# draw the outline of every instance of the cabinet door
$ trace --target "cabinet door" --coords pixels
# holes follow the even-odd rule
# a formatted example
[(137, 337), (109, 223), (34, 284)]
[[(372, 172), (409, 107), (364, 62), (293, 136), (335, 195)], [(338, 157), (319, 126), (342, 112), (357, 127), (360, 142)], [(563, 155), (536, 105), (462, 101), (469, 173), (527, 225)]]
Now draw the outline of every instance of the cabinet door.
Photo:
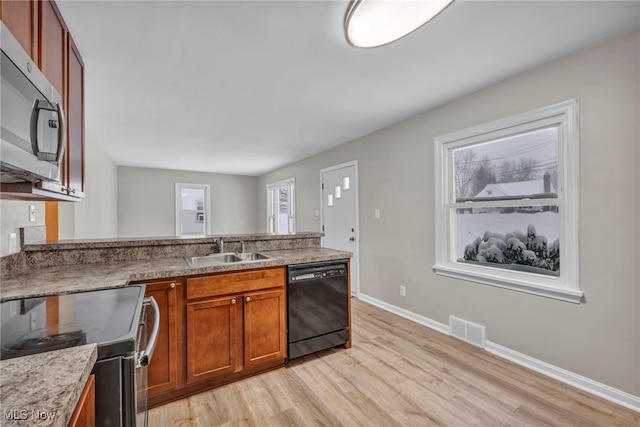
[(167, 391), (173, 390), (178, 387), (180, 367), (182, 365), (180, 339), (182, 335), (179, 331), (180, 320), (181, 294), (183, 288), (179, 282), (173, 280), (147, 284), (146, 297), (154, 297), (160, 309), (160, 324), (158, 340), (148, 370), (148, 393), (150, 397)]
[(68, 427), (95, 427), (96, 423), (95, 410), (95, 375), (91, 374), (87, 382), (69, 422)]
[(59, 11), (53, 0), (44, 0), (37, 2), (40, 6), (39, 11), (39, 62), (40, 68), (49, 81), (63, 97), (63, 103), (66, 103), (65, 94), (66, 39), (66, 27)]
[(236, 297), (222, 297), (214, 299), (187, 304), (187, 384), (213, 378), (219, 375), (235, 372), (237, 364), (237, 351), (238, 311), (239, 304)]
[(84, 198), (84, 65), (79, 52), (70, 34), (68, 37), (68, 77), (67, 86), (68, 90), (66, 107), (67, 113), (67, 149), (65, 155), (66, 177), (66, 185), (69, 195), (80, 198)]
[(284, 359), (286, 355), (286, 327), (285, 294), (284, 290), (276, 290), (252, 293), (244, 295), (244, 364), (246, 368), (278, 360)]
[(35, 1), (29, 0), (16, 1), (14, 0), (3, 0), (0, 4), (0, 18), (7, 28), (10, 31), (30, 57), (35, 60), (35, 39), (35, 29), (37, 8)]

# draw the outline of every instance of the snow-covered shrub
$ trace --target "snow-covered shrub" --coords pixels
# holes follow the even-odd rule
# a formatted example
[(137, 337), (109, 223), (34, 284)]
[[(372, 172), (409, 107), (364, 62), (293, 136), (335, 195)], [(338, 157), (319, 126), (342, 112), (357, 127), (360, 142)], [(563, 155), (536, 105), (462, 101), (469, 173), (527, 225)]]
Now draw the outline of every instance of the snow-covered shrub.
[(558, 238), (549, 245), (546, 236), (537, 235), (535, 225), (528, 225), (526, 234), (518, 229), (504, 235), (486, 230), (482, 237), (475, 238), (473, 242), (465, 246), (463, 258), (466, 261), (473, 261), (485, 263), (506, 264), (511, 264), (531, 266), (557, 272), (560, 267), (560, 246)]

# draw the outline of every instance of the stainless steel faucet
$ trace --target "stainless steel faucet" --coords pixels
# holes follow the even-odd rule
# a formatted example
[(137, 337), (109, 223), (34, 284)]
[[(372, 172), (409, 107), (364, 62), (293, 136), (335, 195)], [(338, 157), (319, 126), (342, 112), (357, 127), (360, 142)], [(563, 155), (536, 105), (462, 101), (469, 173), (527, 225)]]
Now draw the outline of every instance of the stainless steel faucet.
[(240, 241), (241, 249), (240, 253), (244, 253), (245, 251), (245, 243), (244, 241)]
[(222, 253), (224, 253), (224, 242), (222, 238), (221, 237), (218, 241), (219, 252)]

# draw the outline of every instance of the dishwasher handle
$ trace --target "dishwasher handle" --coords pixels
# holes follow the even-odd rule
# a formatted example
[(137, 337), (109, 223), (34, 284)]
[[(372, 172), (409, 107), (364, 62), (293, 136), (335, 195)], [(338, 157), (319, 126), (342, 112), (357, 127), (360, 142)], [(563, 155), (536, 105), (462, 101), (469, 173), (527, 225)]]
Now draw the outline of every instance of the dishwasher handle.
[(160, 320), (160, 312), (159, 307), (156, 301), (153, 297), (148, 297), (143, 300), (143, 305), (147, 306), (151, 306), (153, 311), (154, 321), (152, 329), (150, 338), (145, 349), (139, 353), (137, 360), (137, 366), (147, 366), (150, 362), (156, 346), (159, 332)]

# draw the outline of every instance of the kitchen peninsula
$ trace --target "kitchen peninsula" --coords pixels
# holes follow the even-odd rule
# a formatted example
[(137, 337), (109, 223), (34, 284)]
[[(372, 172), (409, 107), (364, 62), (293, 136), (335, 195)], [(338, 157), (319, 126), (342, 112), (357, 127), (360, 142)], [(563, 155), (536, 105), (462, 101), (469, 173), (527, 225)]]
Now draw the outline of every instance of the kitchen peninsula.
[[(247, 234), (185, 239), (173, 237), (150, 239), (118, 239), (42, 242), (33, 237), (34, 230), (23, 229), (21, 233), (22, 252), (2, 258), (1, 301), (125, 287), (134, 284), (147, 283), (147, 295), (155, 297), (159, 302), (161, 323), (158, 344), (149, 369), (149, 402), (152, 406), (225, 383), (283, 366), (286, 355), (286, 342), (282, 338), (286, 330), (286, 317), (283, 310), (286, 299), (286, 267), (290, 265), (351, 258), (349, 253), (320, 247), (321, 233), (299, 233), (292, 235)], [(225, 306), (226, 314), (232, 321), (225, 332), (233, 344), (226, 351), (229, 362), (226, 371), (218, 371), (205, 365), (208, 361), (194, 361), (194, 352), (190, 350), (195, 331), (199, 340), (213, 328), (193, 321), (198, 319), (209, 321), (212, 317), (192, 315), (189, 308), (217, 308), (215, 298), (235, 301), (238, 294), (239, 304)], [(249, 328), (251, 312), (263, 324), (276, 325), (280, 330), (267, 332), (279, 343), (280, 351), (251, 358), (250, 352), (262, 351), (256, 346), (248, 348), (252, 334)], [(253, 261), (231, 262), (214, 265), (190, 267), (184, 257), (204, 256), (218, 251), (220, 238), (224, 239), (225, 253), (247, 252), (264, 254), (267, 258)], [(258, 304), (263, 297), (271, 299), (259, 309), (249, 308), (248, 301)], [(65, 413), (70, 408), (58, 408)], [(227, 287), (218, 291), (218, 285)]]

